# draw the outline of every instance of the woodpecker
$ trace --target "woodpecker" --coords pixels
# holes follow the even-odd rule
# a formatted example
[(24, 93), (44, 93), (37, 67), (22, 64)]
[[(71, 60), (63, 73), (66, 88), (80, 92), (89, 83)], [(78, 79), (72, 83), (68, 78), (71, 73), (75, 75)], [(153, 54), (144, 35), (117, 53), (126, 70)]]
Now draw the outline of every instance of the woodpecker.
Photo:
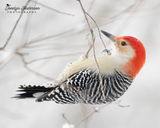
[(88, 58), (88, 54), (92, 47), (91, 43), (89, 48), (84, 55), (82, 55), (78, 61), (68, 64), (62, 73), (57, 80), (50, 82), (45, 85), (38, 85), (40, 86), (35, 85), (31, 86), (32, 85), (20, 85), (17, 91), (22, 92), (14, 97), (18, 99), (31, 98), (36, 98), (36, 101), (40, 102), (43, 101), (53, 101), (59, 104), (75, 104), (79, 103), (90, 104), (104, 104), (108, 102), (112, 102), (123, 95), (130, 86), (138, 73), (145, 63), (146, 55), (145, 49), (143, 45), (139, 40), (134, 37), (130, 36), (123, 36), (117, 37), (105, 31), (101, 30), (101, 32), (111, 40), (114, 44), (116, 49), (114, 55), (108, 55), (100, 57), (97, 57), (97, 61), (99, 66), (100, 73), (102, 78), (103, 90), (105, 95), (105, 99), (103, 96), (100, 79), (94, 58)]

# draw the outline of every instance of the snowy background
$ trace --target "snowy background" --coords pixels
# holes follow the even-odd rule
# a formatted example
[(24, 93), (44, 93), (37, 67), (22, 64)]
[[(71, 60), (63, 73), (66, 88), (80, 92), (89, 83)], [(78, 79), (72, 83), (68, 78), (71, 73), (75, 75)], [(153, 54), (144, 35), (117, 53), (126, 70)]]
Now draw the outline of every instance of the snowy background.
[[(78, 59), (79, 56), (88, 48), (87, 43), (85, 40), (89, 31), (78, 1), (74, 0), (64, 0), (44, 1), (40, 0), (39, 2), (49, 7), (67, 13), (75, 15), (73, 16), (61, 14), (54, 11), (41, 5), (30, 2), (28, 6), (37, 6), (41, 8), (34, 13), (28, 14), (27, 13), (23, 14), (9, 42), (5, 48), (0, 50), (0, 128), (63, 128), (73, 127), (82, 128), (86, 127), (91, 128), (160, 128), (160, 73), (160, 44), (159, 40), (160, 26), (160, 0), (104, 0), (82, 0), (82, 3), (87, 12), (95, 19), (100, 28), (117, 36), (127, 35), (137, 37), (145, 46), (147, 55), (146, 62), (143, 68), (140, 72), (127, 92), (122, 96), (120, 105), (128, 105), (131, 107), (121, 107), (116, 104), (111, 104), (99, 110), (99, 112), (94, 113), (89, 119), (79, 124), (84, 118), (91, 114), (94, 110), (104, 106), (76, 105), (60, 105), (53, 102), (46, 102), (38, 103), (31, 99), (25, 100), (21, 100), (11, 99), (16, 93), (17, 86), (21, 84), (42, 84), (48, 82), (50, 78), (55, 79), (63, 69), (67, 63)], [(20, 7), (24, 6), (27, 2), (26, 0), (1, 0), (0, 9), (0, 47), (3, 47), (7, 40), (16, 22), (20, 15), (20, 13), (7, 13), (5, 10), (6, 4), (10, 4), (12, 6)], [(96, 42), (95, 47), (97, 56), (101, 56), (104, 48), (99, 38), (97, 30), (92, 20), (88, 19), (96, 35)], [(15, 52), (25, 53), (24, 57), (26, 62), (45, 57), (52, 56), (56, 56), (49, 59), (45, 59), (33, 62), (25, 66), (21, 56)], [(106, 37), (102, 35), (107, 48), (112, 48), (112, 44)], [(35, 72), (44, 75), (39, 77)], [(67, 126), (67, 123), (71, 123), (73, 126)], [(90, 55), (92, 57), (92, 51)]]

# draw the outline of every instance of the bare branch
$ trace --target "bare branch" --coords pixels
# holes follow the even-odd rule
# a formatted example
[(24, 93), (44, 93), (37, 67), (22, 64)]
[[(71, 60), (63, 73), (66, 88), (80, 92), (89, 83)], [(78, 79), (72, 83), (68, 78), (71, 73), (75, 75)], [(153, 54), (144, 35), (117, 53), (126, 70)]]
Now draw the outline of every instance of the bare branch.
[(92, 1), (88, 10), (88, 12), (90, 12), (94, 4), (95, 0), (92, 0)]
[(119, 104), (121, 103), (121, 100), (116, 101), (114, 103), (118, 105), (120, 107), (130, 107), (130, 105), (123, 105)]
[(95, 20), (86, 12), (85, 12), (94, 22), (98, 30), (99, 36), (104, 46), (105, 50), (106, 51), (109, 56), (110, 54), (109, 50), (107, 50), (107, 49), (101, 35), (100, 30)]
[[(89, 13), (91, 10), (94, 4), (95, 0), (92, 0), (92, 1), (87, 12)], [(84, 23), (85, 20), (85, 16), (83, 21)]]
[(27, 63), (24, 58), (24, 54), (21, 54), (17, 52), (16, 54), (21, 56), (19, 57), (21, 57), (24, 64), (24, 66), (29, 72), (34, 73), (34, 74), (44, 78), (52, 81), (54, 79), (49, 77), (48, 77), (36, 72), (28, 67), (27, 64)]
[[(131, 22), (131, 20), (134, 16), (137, 10), (137, 11), (141, 4), (144, 2), (144, 0), (141, 0), (139, 1), (139, 0), (135, 1), (135, 6), (132, 7), (134, 8), (130, 15), (124, 20), (121, 26), (120, 26), (120, 28), (118, 29), (119, 31), (117, 32), (117, 34), (120, 33)], [(134, 7), (135, 7), (135, 8)]]
[(108, 103), (104, 105), (99, 108), (93, 108), (94, 111), (86, 117), (79, 122), (79, 123), (75, 125), (75, 128), (77, 127), (82, 123), (94, 115), (95, 113), (100, 112), (100, 110), (107, 106), (107, 105), (114, 104), (118, 105), (120, 107), (130, 107), (130, 105), (123, 105), (119, 104), (121, 103), (121, 100), (119, 100), (114, 102)]
[(65, 117), (65, 114), (62, 114), (62, 116), (66, 121), (69, 125), (71, 124), (69, 120)]
[(94, 109), (94, 111), (86, 117), (79, 122), (79, 123), (75, 125), (75, 128), (77, 127), (86, 120), (88, 119), (96, 113), (100, 111), (99, 110), (103, 109), (105, 107), (110, 104), (112, 103), (108, 103), (104, 105), (97, 109)]
[(75, 16), (75, 15), (63, 12), (57, 10), (47, 6), (41, 3), (34, 1), (30, 1), (32, 2), (40, 5), (46, 8), (54, 11), (58, 13), (67, 15), (71, 16)]
[(45, 59), (49, 59), (55, 57), (59, 57), (68, 56), (72, 56), (84, 53), (82, 52), (78, 52), (80, 53), (74, 53), (61, 55), (57, 55), (46, 57), (33, 60), (29, 62), (26, 62), (26, 64), (29, 64), (33, 62)]
[(134, 6), (135, 5), (131, 5), (116, 15), (112, 17), (108, 20), (106, 20), (102, 23), (98, 25), (101, 26), (103, 26), (104, 25), (112, 22), (117, 19), (121, 16), (122, 16), (122, 14), (126, 13), (124, 12), (129, 12)]
[(53, 81), (54, 79), (43, 75), (37, 72), (36, 72), (28, 67), (27, 66), (26, 64), (24, 65), (26, 69), (30, 72), (35, 74), (36, 75), (44, 78), (49, 80)]
[(75, 30), (73, 29), (69, 30), (58, 34), (47, 36), (42, 38), (38, 38), (29, 42), (28, 44), (36, 43), (37, 42), (45, 40), (56, 37), (64, 35), (69, 33)]
[[(5, 48), (7, 45), (13, 34), (15, 29), (16, 29), (17, 25), (19, 22), (23, 14), (25, 8), (24, 7), (17, 21), (16, 20), (16, 24), (15, 24), (13, 29), (10, 34), (8, 39), (7, 40), (5, 44), (1, 49), (0, 47), (0, 50)], [(27, 6), (29, 4), (30, 0), (28, 0), (26, 4), (24, 5)]]
[(93, 54), (96, 64), (99, 75), (101, 86), (102, 93), (105, 101), (105, 98), (106, 100), (103, 88), (103, 86), (102, 75), (101, 77), (99, 66), (96, 58), (94, 44), (95, 38), (93, 32), (93, 31), (90, 26), (88, 19), (86, 15), (86, 13), (81, 2), (81, 0), (78, 0), (80, 4), (82, 10), (85, 18), (87, 22), (89, 28), (92, 38), (93, 52)]

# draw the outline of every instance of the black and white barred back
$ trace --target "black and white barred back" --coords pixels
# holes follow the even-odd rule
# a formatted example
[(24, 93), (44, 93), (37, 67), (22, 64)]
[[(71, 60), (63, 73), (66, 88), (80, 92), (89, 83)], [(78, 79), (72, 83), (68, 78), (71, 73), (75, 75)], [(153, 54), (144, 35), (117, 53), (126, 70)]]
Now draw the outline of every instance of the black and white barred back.
[(106, 99), (104, 99), (101, 88), (101, 84), (100, 82), (99, 75), (87, 69), (76, 73), (71, 76), (65, 81), (60, 84), (60, 85), (53, 87), (42, 87), (38, 86), (28, 87), (21, 86), (19, 87), (20, 91), (25, 92), (15, 97), (18, 98), (33, 97), (34, 93), (45, 92), (42, 96), (38, 97), (39, 98), (35, 101), (41, 102), (39, 101), (49, 101), (51, 100), (57, 102), (55, 103), (64, 104), (74, 104), (78, 103), (93, 104), (101, 104), (114, 101), (125, 93), (128, 88), (131, 84), (132, 82), (132, 78), (115, 70), (115, 74), (111, 76), (102, 76), (103, 84), (103, 88)]

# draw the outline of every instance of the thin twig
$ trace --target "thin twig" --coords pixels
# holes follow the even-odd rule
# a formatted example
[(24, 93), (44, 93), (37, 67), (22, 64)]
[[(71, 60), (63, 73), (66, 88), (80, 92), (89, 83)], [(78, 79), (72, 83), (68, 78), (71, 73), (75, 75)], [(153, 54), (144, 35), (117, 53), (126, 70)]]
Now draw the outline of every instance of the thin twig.
[(45, 59), (49, 59), (55, 57), (60, 57), (67, 56), (71, 56), (81, 54), (84, 52), (80, 52), (78, 53), (74, 53), (61, 55), (57, 55), (46, 57), (33, 60), (29, 62), (26, 62), (26, 64), (29, 64), (34, 62), (37, 61)]
[(27, 70), (32, 73), (33, 73), (38, 76), (42, 77), (51, 81), (55, 80), (54, 79), (43, 75), (39, 73), (34, 71), (35, 70), (30, 69), (26, 64), (24, 65)]
[(108, 20), (106, 20), (102, 23), (98, 25), (101, 26), (102, 26), (112, 22), (119, 18), (121, 15), (122, 17), (122, 14), (126, 13), (124, 12), (128, 12), (134, 7), (134, 3), (133, 5), (131, 5), (119, 13), (112, 17)]
[(62, 114), (62, 116), (66, 121), (69, 125), (71, 124), (69, 120), (65, 117), (65, 114)]
[[(27, 15), (27, 18), (25, 22), (24, 29), (23, 29), (23, 34), (21, 39), (22, 41), (21, 42), (24, 42), (25, 45), (27, 42), (29, 37), (29, 34), (31, 29), (31, 19), (32, 19), (33, 13), (30, 13)], [(34, 4), (33, 6), (36, 6), (36, 4)], [(23, 44), (23, 43), (22, 44)]]
[[(140, 0), (135, 1), (136, 6), (135, 4), (135, 6), (132, 6), (136, 8), (133, 8), (133, 10), (129, 16), (123, 21), (122, 26), (121, 24), (119, 30), (118, 28), (117, 36), (131, 21), (131, 20), (134, 16), (136, 11), (144, 1), (145, 0), (138, 1)], [(138, 4), (136, 4), (136, 3), (137, 3)]]
[(63, 12), (57, 10), (47, 6), (41, 3), (34, 1), (30, 1), (32, 2), (40, 5), (46, 8), (54, 11), (58, 13), (67, 15), (71, 16), (75, 16), (75, 15)]
[(27, 63), (24, 58), (24, 54), (21, 54), (17, 52), (16, 54), (21, 56), (19, 57), (21, 57), (24, 64), (24, 66), (28, 71), (37, 75), (44, 78), (52, 81), (54, 79), (49, 77), (48, 77), (36, 72), (28, 67), (27, 64)]
[[(23, 14), (25, 8), (24, 7), (17, 21), (16, 20), (16, 25), (15, 23), (14, 27), (11, 32), (8, 39), (7, 40), (5, 44), (1, 49), (0, 47), (0, 50), (5, 48), (7, 45), (13, 34), (15, 29), (16, 29), (17, 25), (19, 22)], [(27, 6), (29, 4), (30, 0), (28, 0), (26, 4), (24, 5)]]
[(121, 100), (116, 101), (114, 103), (120, 107), (130, 107), (130, 105), (123, 105), (119, 104), (121, 103)]
[(119, 104), (121, 103), (121, 100), (119, 100), (114, 102), (108, 103), (106, 104), (97, 109), (95, 108), (93, 108), (94, 111), (86, 117), (79, 122), (79, 123), (75, 125), (75, 128), (81, 124), (83, 122), (88, 119), (96, 113), (101, 111), (98, 110), (100, 110), (107, 106), (108, 105), (113, 104), (113, 103), (119, 106), (120, 107), (130, 107), (130, 105), (123, 105)]
[(85, 12), (94, 22), (98, 30), (99, 36), (104, 46), (105, 50), (109, 56), (110, 53), (109, 50), (108, 51), (103, 40), (101, 34), (100, 30), (95, 20), (86, 12)]
[(86, 13), (81, 2), (81, 0), (78, 0), (80, 4), (82, 10), (85, 18), (87, 22), (89, 28), (92, 38), (93, 52), (93, 54), (96, 64), (99, 75), (101, 86), (101, 90), (105, 101), (105, 98), (106, 100), (103, 88), (103, 86), (102, 75), (101, 77), (99, 66), (96, 58), (94, 44), (95, 38), (93, 34), (93, 31), (90, 26), (88, 19), (86, 15)]
[(54, 35), (47, 36), (42, 38), (38, 38), (29, 42), (28, 43), (28, 44), (32, 44), (38, 42), (52, 38), (61, 36), (69, 33), (75, 30), (73, 29), (69, 30), (68, 30), (64, 32)]
[[(95, 0), (92, 0), (92, 1), (87, 12), (89, 13), (91, 10), (94, 4)], [(84, 20), (82, 22), (86, 21), (85, 20), (85, 17)]]
[(79, 123), (75, 125), (75, 128), (81, 124), (83, 122), (88, 119), (100, 110), (107, 106), (108, 105), (112, 103), (108, 103), (106, 104), (95, 110), (95, 108), (93, 112), (79, 122)]
[(92, 1), (89, 7), (88, 12), (90, 12), (94, 4), (95, 0), (92, 0)]

